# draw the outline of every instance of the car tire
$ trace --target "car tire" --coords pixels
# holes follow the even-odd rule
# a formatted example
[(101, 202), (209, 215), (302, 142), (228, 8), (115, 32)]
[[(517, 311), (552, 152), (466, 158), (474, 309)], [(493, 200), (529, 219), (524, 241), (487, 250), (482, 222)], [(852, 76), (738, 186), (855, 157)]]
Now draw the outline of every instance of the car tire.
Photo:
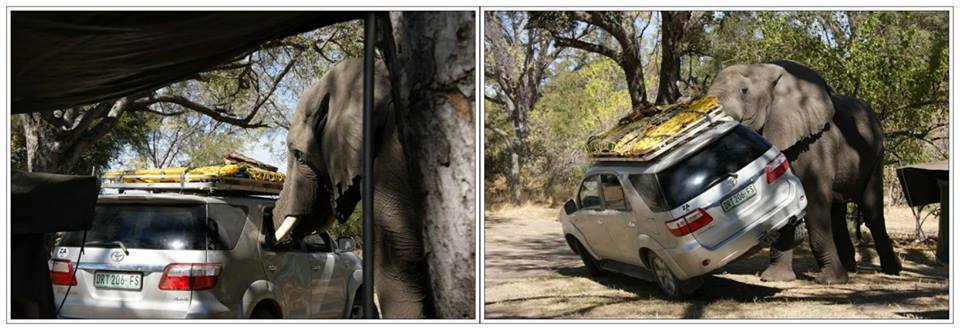
[(786, 251), (794, 248), (798, 246), (807, 238), (808, 234), (804, 221), (798, 221), (795, 223), (789, 224), (779, 230), (780, 234), (780, 238), (771, 247), (781, 251)]
[(599, 276), (603, 275), (607, 272), (599, 266), (599, 261), (593, 258), (589, 251), (578, 241), (580, 240), (574, 240), (577, 252), (580, 256), (590, 275), (593, 276)]
[(253, 319), (278, 319), (279, 315), (270, 308), (261, 304), (256, 307), (252, 312), (250, 318)]
[(699, 277), (684, 281), (679, 280), (662, 259), (654, 253), (650, 252), (647, 259), (656, 279), (658, 285), (662, 292), (670, 299), (677, 299), (687, 297), (698, 289), (704, 281)]

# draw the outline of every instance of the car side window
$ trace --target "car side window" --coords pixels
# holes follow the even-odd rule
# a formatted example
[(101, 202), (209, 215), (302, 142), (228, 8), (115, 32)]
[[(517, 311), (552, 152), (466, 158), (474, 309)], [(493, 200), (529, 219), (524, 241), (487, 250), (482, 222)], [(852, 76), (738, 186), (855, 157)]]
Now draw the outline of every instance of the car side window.
[(260, 232), (262, 239), (262, 248), (269, 251), (277, 251), (286, 250), (286, 248), (277, 246), (277, 243), (274, 236), (275, 232), (273, 220), (273, 215), (274, 205), (264, 206), (262, 210), (261, 230)]
[(627, 202), (625, 198), (624, 191), (618, 178), (612, 174), (601, 174), (600, 180), (605, 208), (615, 210), (626, 211), (630, 210)]
[(333, 248), (330, 239), (329, 235), (325, 233), (318, 234), (314, 233), (303, 238), (302, 242), (303, 250), (307, 252), (333, 252)]
[(578, 195), (580, 207), (582, 209), (592, 209), (599, 210), (603, 208), (602, 204), (599, 179), (599, 176), (594, 175), (589, 177), (583, 181)]

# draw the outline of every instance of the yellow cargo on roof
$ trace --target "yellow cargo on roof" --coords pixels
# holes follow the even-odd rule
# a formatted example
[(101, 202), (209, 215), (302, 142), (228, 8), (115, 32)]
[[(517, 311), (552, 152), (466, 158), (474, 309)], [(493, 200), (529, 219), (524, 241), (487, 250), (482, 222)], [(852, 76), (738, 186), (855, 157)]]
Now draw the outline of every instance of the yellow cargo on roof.
[(592, 157), (630, 157), (644, 154), (662, 145), (671, 138), (704, 119), (711, 112), (720, 106), (719, 99), (714, 96), (708, 96), (687, 104), (676, 104), (668, 106), (659, 113), (653, 116), (643, 117), (618, 125), (606, 132), (590, 137), (587, 142), (587, 152)]
[(280, 173), (266, 170), (242, 164), (219, 165), (187, 168), (187, 167), (130, 170), (115, 170), (106, 172), (103, 178), (115, 180), (124, 183), (154, 183), (199, 182), (212, 181), (222, 177), (234, 177), (247, 178), (255, 180), (282, 183), (286, 175)]

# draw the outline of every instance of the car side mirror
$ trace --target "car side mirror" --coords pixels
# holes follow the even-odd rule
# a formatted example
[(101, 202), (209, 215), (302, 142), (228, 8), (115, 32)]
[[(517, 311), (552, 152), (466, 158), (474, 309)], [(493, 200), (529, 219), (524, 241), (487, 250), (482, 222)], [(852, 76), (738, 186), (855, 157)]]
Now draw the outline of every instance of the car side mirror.
[(563, 208), (566, 214), (569, 215), (577, 211), (577, 209), (578, 209), (576, 204), (572, 199), (568, 199), (564, 204)]
[(346, 237), (342, 237), (337, 239), (337, 244), (339, 248), (340, 252), (353, 252), (355, 249), (355, 243), (353, 239), (354, 238)]

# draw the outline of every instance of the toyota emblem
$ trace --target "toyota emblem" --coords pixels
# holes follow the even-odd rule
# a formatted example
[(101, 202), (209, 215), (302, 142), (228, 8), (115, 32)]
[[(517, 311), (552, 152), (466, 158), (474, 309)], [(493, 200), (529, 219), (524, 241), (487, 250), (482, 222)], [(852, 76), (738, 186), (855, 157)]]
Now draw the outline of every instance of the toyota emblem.
[(124, 260), (125, 256), (125, 255), (122, 251), (116, 250), (112, 251), (110, 255), (110, 259), (114, 262), (120, 262)]
[(735, 187), (737, 184), (737, 176), (731, 176), (727, 181), (731, 187)]

